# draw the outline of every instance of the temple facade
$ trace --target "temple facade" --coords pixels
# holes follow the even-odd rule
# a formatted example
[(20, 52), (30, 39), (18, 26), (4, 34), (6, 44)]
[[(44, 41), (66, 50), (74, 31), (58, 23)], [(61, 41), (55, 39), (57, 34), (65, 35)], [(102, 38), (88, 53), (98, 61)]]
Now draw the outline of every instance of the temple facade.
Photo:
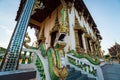
[[(67, 52), (70, 50), (75, 50), (79, 53), (86, 53), (90, 55), (91, 57), (95, 53), (100, 57), (102, 56), (101, 52), (101, 48), (100, 43), (102, 38), (96, 24), (95, 23), (92, 17), (87, 8), (82, 0), (64, 0), (55, 0), (49, 1), (45, 0), (47, 1), (42, 1), (39, 3), (41, 3), (39, 7), (37, 8), (38, 7), (33, 8), (32, 16), (30, 17), (29, 26), (30, 26), (37, 29), (36, 31), (36, 35), (38, 43), (39, 44), (44, 40), (46, 46), (49, 47), (53, 47), (53, 46), (56, 42), (56, 38), (58, 37), (60, 32), (60, 28), (63, 26), (65, 26), (67, 30), (66, 31), (66, 36), (64, 40), (66, 43), (65, 52)], [(19, 17), (25, 2), (25, 0), (21, 0), (20, 9), (19, 7), (18, 13), (16, 19), (17, 21)], [(39, 6), (37, 5), (39, 4), (35, 3), (36, 6)], [(39, 0), (37, 1), (38, 3), (39, 1)]]
[[(0, 79), (7, 80), (11, 79), (12, 80), (24, 80), (57, 80), (104, 80), (103, 74), (100, 65), (100, 60), (99, 60), (102, 56), (100, 43), (102, 39), (102, 38), (96, 24), (95, 23), (85, 4), (83, 0), (21, 0), (20, 3), (19, 10), (18, 8), (16, 19), (17, 23), (12, 36), (5, 55), (4, 54), (4, 58), (1, 60), (0, 71), (0, 76), (1, 74)], [(35, 35), (37, 38), (37, 40), (34, 46), (30, 46), (27, 43), (31, 41), (31, 40), (27, 33), (27, 28), (30, 27), (35, 29)], [(6, 75), (8, 70), (12, 72), (12, 74)], [(20, 77), (24, 77), (22, 76), (26, 76), (22, 79), (20, 79)], [(15, 76), (16, 77), (11, 77), (11, 76)]]

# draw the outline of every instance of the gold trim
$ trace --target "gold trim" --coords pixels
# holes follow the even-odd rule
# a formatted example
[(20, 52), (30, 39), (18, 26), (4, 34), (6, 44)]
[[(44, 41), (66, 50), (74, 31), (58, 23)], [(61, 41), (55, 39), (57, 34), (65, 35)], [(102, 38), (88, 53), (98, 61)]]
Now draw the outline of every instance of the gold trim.
[(24, 41), (23, 42), (23, 46), (26, 48), (30, 48), (30, 46), (31, 45), (27, 44), (31, 42), (31, 39), (29, 35), (28, 36), (28, 32), (26, 32)]
[[(76, 47), (75, 47), (77, 52), (80, 53), (84, 53), (86, 51), (84, 49), (80, 47), (79, 43), (78, 32), (79, 30), (83, 32), (86, 32), (86, 30), (82, 27), (80, 25), (77, 18), (75, 16), (75, 24), (74, 29), (75, 35), (75, 39), (76, 45), (75, 43)], [(83, 35), (83, 34), (82, 33), (82, 35)]]
[(85, 36), (86, 35), (84, 35), (86, 47), (86, 52), (88, 53), (89, 52), (88, 48), (88, 44), (87, 39)]
[(55, 65), (53, 69), (54, 70), (54, 74), (55, 73), (58, 78), (59, 76), (59, 80), (66, 80), (66, 78), (68, 74), (68, 72), (67, 67), (62, 68), (58, 69)]
[(59, 30), (60, 33), (67, 33), (68, 32), (68, 28), (63, 24), (62, 24)]
[(75, 24), (74, 28), (75, 36), (76, 47), (75, 47), (77, 52), (79, 53), (80, 47), (79, 42), (78, 39), (79, 41), (78, 36), (78, 31), (79, 29), (78, 28), (79, 24), (77, 18), (75, 16)]
[(38, 40), (42, 40), (40, 41), (45, 42), (46, 38), (44, 35), (44, 28), (43, 26), (42, 31)]
[(37, 0), (35, 0), (35, 2), (33, 8), (31, 15), (35, 14), (37, 12), (35, 10), (40, 8), (40, 5), (41, 1)]
[(85, 33), (85, 37), (91, 39), (92, 39), (91, 34)]
[[(91, 39), (92, 39), (91, 36), (88, 33), (85, 33), (84, 37), (85, 37), (85, 43), (86, 43), (86, 51), (88, 55), (92, 57), (92, 51), (90, 51), (88, 46), (88, 42), (87, 39), (90, 39), (89, 42), (91, 44), (90, 42), (91, 42)], [(91, 48), (91, 45), (90, 45), (90, 48)], [(91, 50), (92, 50), (92, 49)]]
[[(68, 10), (70, 6), (72, 7), (72, 5), (70, 5), (70, 2), (68, 3), (65, 2), (65, 0), (60, 0), (64, 10), (65, 10), (65, 13), (66, 13), (66, 17), (65, 17), (65, 20), (64, 23), (62, 23), (62, 25), (61, 25), (63, 28), (61, 28), (63, 30), (62, 32), (68, 33), (68, 35), (70, 35), (70, 29), (69, 29), (69, 16), (68, 15), (70, 15), (68, 14)], [(67, 27), (65, 28), (65, 27)], [(64, 28), (64, 29), (63, 28)], [(61, 31), (61, 30), (60, 31)], [(65, 31), (66, 31), (66, 32)]]
[(76, 46), (76, 50), (79, 54), (80, 47), (79, 43), (78, 39), (79, 41), (78, 36), (78, 30), (73, 31), (75, 32), (75, 36)]
[(56, 14), (55, 25), (53, 27), (50, 31), (50, 36), (52, 32), (58, 32), (60, 28), (60, 26), (58, 18), (58, 10)]
[(82, 27), (79, 23), (77, 18), (75, 16), (75, 23), (74, 30), (80, 30), (84, 32), (87, 32), (86, 29)]

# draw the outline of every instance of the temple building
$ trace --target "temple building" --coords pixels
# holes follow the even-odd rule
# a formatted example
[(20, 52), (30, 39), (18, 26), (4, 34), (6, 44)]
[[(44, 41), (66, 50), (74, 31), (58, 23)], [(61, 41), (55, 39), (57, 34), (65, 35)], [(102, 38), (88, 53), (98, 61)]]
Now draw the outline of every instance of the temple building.
[[(39, 44), (44, 40), (46, 46), (49, 47), (53, 47), (56, 41), (56, 39), (59, 35), (60, 31), (60, 28), (63, 26), (67, 27), (66, 33), (67, 33), (65, 38), (64, 40), (66, 43), (65, 51), (67, 52), (70, 48), (70, 50), (75, 50), (79, 53), (87, 53), (92, 56), (93, 54), (96, 50), (98, 51), (97, 55), (100, 56), (101, 56), (100, 47), (101, 49), (100, 43), (102, 38), (96, 24), (95, 23), (92, 17), (87, 8), (82, 0), (65, 0), (66, 3), (64, 3), (64, 0), (63, 0), (62, 4), (60, 0), (51, 0), (53, 1), (43, 0), (45, 1), (41, 1), (40, 3), (35, 3), (36, 6), (33, 9), (32, 14), (29, 21), (29, 26), (35, 28), (36, 30), (37, 28), (36, 33), (37, 40)], [(20, 6), (18, 11), (17, 14), (16, 21), (18, 21), (24, 7), (26, 0), (21, 0)], [(63, 10), (63, 7), (65, 7), (65, 10)], [(38, 4), (39, 4), (41, 5), (39, 6)]]
[[(9, 79), (9, 77), (13, 80), (67, 80), (104, 80), (102, 72), (100, 65), (100, 60), (98, 59), (102, 58), (103, 54), (101, 52), (101, 48), (100, 43), (102, 39), (102, 38), (96, 24), (93, 19), (83, 0), (21, 0), (20, 3), (19, 10), (18, 8), (16, 19), (17, 23), (12, 36), (5, 55), (3, 59), (0, 67), (0, 71), (1, 71), (0, 75), (3, 75), (0, 79), (2, 79), (8, 80), (2, 73), (4, 73)], [(37, 41), (34, 43), (34, 47), (27, 44), (31, 41), (30, 37), (27, 33), (27, 28), (30, 27), (35, 29), (35, 36), (37, 37)], [(7, 70), (13, 72), (13, 74), (6, 75)], [(20, 79), (20, 77), (24, 77), (22, 76), (27, 76), (22, 79)], [(16, 78), (11, 77), (11, 76), (15, 76)], [(22, 47), (25, 46), (25, 48)]]

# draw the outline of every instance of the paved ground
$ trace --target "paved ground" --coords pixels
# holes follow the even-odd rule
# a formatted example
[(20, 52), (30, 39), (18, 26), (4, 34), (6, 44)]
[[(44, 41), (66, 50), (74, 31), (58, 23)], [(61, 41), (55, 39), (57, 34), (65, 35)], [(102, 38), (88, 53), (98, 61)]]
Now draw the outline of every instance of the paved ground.
[(103, 66), (102, 67), (104, 79), (105, 80), (120, 80), (120, 64), (107, 64)]

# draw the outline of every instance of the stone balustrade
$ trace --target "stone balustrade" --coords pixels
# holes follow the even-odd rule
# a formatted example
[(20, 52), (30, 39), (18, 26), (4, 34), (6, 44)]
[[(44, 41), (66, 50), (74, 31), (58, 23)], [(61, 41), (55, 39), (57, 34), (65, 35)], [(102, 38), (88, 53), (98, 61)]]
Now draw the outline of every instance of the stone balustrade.
[(65, 55), (66, 63), (66, 64), (71, 66), (75, 68), (76, 70), (80, 70), (83, 74), (87, 74), (89, 76), (87, 77), (96, 78), (96, 80), (104, 80), (102, 71), (100, 65), (96, 65), (91, 63), (90, 61), (85, 58), (78, 58), (74, 56), (71, 54), (67, 54)]

